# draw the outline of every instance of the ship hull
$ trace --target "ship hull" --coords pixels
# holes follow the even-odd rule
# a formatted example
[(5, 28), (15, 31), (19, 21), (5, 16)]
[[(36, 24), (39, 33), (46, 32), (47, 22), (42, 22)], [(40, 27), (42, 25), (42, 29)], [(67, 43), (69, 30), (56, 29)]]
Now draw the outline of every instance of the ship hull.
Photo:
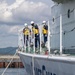
[(55, 56), (41, 55), (40, 55), (26, 54), (28, 53), (24, 54), (26, 53), (18, 53), (25, 67), (27, 74), (28, 75), (75, 75), (75, 58), (73, 57), (66, 57), (64, 56), (65, 57), (59, 56)]

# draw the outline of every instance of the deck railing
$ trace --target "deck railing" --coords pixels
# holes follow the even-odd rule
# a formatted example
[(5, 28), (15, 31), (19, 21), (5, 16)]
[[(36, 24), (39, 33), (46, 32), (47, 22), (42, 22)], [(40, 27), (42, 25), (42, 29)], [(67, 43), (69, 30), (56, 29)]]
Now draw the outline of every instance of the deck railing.
[(27, 53), (31, 53), (44, 54), (50, 53), (50, 27), (49, 22), (48, 20), (46, 24), (48, 25), (48, 33), (49, 31), (48, 36), (48, 40), (45, 47), (45, 44), (43, 42), (43, 38), (42, 29), (43, 25), (41, 24), (38, 25), (39, 29), (39, 34), (40, 42), (40, 46), (39, 44), (37, 48), (35, 48), (35, 36), (32, 31), (32, 27), (30, 26), (27, 27), (30, 29), (31, 29), (31, 34), (29, 34), (29, 37), (27, 43), (28, 41), (28, 46), (26, 46), (26, 40), (27, 40), (25, 36), (25, 43), (24, 45), (24, 40), (23, 36), (24, 36), (23, 32), (23, 28), (19, 30), (19, 43), (18, 41), (19, 48), (20, 50)]
[[(75, 44), (74, 41), (73, 42), (74, 38), (72, 39), (71, 40), (68, 36), (74, 35), (72, 36), (75, 37), (74, 33), (75, 31), (74, 32), (75, 26), (74, 28), (75, 22), (75, 20), (72, 24), (72, 27), (70, 27), (70, 24), (72, 23), (66, 23), (66, 26), (65, 23), (63, 23), (64, 16), (60, 15), (59, 19), (58, 17), (57, 19), (56, 18), (54, 22), (50, 21), (47, 21), (48, 29), (48, 39), (46, 44), (45, 46), (43, 42), (42, 44), (43, 38), (42, 29), (43, 25), (41, 24), (38, 25), (39, 29), (40, 34), (39, 32), (40, 38), (40, 47), (39, 44), (37, 48), (35, 48), (35, 38), (33, 33), (29, 35), (28, 46), (26, 46), (26, 41), (24, 45), (24, 40), (23, 36), (24, 36), (23, 32), (23, 28), (19, 30), (19, 40), (18, 44), (19, 46), (19, 50), (26, 53), (39, 54), (43, 54), (48, 55), (53, 54), (58, 55), (56, 54), (60, 55), (65, 54), (71, 55), (75, 55), (75, 46), (72, 46), (70, 48), (70, 44), (67, 42), (71, 41), (71, 43), (74, 43), (73, 45)], [(58, 19), (59, 21), (58, 25), (57, 23), (56, 25), (56, 20)], [(32, 27), (31, 26), (27, 26), (31, 29), (31, 33), (32, 31)], [(70, 28), (64, 28), (68, 26)], [(68, 40), (70, 41), (67, 41)]]

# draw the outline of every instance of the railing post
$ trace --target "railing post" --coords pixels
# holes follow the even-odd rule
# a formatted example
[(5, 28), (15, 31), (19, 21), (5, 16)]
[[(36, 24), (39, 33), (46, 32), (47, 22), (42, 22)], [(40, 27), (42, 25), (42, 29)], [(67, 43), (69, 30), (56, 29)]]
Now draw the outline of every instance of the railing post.
[(18, 39), (18, 45), (21, 49), (22, 47), (22, 51), (24, 46), (23, 38), (23, 34), (22, 29), (20, 29), (18, 35), (19, 36)]
[(50, 45), (51, 47), (50, 42), (50, 25), (48, 20), (48, 43), (49, 55), (50, 53)]
[(30, 31), (29, 29), (29, 33), (28, 42), (28, 51), (30, 54), (30, 42), (31, 44), (30, 39)]
[(60, 54), (62, 54), (62, 15), (60, 13)]
[[(41, 52), (41, 34), (42, 36), (41, 28), (40, 29), (40, 54)], [(41, 25), (39, 26), (41, 27)]]
[(34, 36), (34, 55), (35, 53), (35, 34), (33, 32)]
[(26, 48), (27, 50), (26, 45), (26, 35), (24, 39), (25, 41), (24, 45), (25, 49), (25, 53), (26, 52)]

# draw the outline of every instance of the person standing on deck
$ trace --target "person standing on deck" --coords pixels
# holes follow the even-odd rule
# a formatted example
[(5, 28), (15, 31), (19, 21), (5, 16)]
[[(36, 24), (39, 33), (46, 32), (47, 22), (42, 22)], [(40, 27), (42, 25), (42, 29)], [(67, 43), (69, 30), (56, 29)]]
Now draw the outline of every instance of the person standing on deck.
[(24, 38), (24, 43), (27, 47), (28, 46), (29, 36), (31, 33), (31, 31), (28, 27), (27, 23), (25, 23), (24, 26), (25, 26), (23, 30)]
[(35, 48), (37, 48), (39, 44), (39, 48), (40, 46), (40, 39), (39, 34), (39, 30), (38, 26), (34, 24), (34, 21), (31, 21), (32, 31), (34, 35), (35, 39)]
[(43, 21), (42, 25), (43, 24), (42, 32), (44, 39), (44, 44), (46, 44), (48, 37), (48, 24), (47, 26), (46, 21)]

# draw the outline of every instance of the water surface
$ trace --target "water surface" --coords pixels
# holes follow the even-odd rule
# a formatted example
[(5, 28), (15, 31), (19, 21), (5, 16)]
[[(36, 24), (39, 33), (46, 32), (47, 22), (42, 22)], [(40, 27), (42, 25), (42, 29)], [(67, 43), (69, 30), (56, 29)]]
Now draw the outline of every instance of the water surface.
[[(8, 68), (4, 74), (5, 75), (27, 75), (25, 69), (23, 68)], [(1, 75), (5, 68), (0, 68), (0, 75)]]

